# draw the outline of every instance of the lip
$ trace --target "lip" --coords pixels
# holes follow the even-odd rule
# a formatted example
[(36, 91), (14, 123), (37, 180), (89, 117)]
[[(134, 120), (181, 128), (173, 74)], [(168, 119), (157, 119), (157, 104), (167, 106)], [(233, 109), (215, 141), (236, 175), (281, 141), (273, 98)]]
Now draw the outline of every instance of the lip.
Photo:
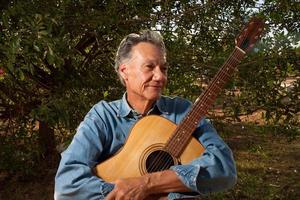
[(164, 87), (160, 86), (155, 86), (151, 85), (146, 87), (149, 88), (147, 89), (154, 91), (160, 92), (164, 89), (161, 89)]
[(162, 86), (158, 85), (148, 85), (147, 87), (162, 88)]

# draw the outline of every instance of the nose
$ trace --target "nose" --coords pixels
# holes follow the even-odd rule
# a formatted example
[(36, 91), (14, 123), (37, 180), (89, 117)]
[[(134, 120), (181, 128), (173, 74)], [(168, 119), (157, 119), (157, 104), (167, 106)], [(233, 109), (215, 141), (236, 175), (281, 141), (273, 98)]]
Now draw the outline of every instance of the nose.
[(160, 67), (161, 66), (156, 66), (154, 70), (153, 71), (153, 80), (157, 81), (161, 81), (166, 79), (166, 73), (163, 71), (162, 70)]

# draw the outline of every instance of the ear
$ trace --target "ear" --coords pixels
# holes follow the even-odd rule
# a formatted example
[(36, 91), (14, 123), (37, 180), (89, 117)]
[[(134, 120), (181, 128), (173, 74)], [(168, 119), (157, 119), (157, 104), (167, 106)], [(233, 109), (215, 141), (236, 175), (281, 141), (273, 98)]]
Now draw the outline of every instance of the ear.
[(129, 67), (125, 64), (121, 64), (118, 69), (120, 75), (124, 81), (127, 80), (128, 68)]

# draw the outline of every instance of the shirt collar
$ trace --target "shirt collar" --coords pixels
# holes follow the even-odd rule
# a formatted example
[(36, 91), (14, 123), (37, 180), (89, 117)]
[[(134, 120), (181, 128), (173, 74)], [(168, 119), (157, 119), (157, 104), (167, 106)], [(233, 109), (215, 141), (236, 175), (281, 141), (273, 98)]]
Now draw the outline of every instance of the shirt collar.
[[(131, 114), (136, 114), (136, 111), (133, 110), (128, 103), (126, 98), (127, 94), (126, 91), (123, 95), (122, 99), (120, 100), (118, 116), (122, 117), (126, 117)], [(169, 113), (166, 108), (166, 103), (164, 99), (164, 98), (160, 97), (162, 98), (158, 99), (154, 105), (154, 107), (148, 112), (148, 116), (150, 114), (169, 114)]]
[(119, 109), (118, 116), (123, 117), (125, 117), (129, 115), (132, 109), (129, 105), (127, 101), (126, 96), (127, 96), (126, 93), (124, 93), (122, 99), (120, 100)]

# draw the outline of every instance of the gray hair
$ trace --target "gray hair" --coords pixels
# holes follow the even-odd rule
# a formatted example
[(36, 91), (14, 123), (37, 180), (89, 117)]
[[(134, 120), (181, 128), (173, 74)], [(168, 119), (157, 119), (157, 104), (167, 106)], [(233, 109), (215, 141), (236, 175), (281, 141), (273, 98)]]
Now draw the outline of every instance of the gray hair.
[(162, 37), (160, 33), (158, 32), (153, 31), (149, 30), (143, 30), (145, 31), (141, 31), (139, 34), (133, 33), (132, 33), (126, 36), (121, 42), (118, 48), (115, 59), (115, 65), (114, 67), (120, 79), (122, 84), (125, 85), (124, 81), (120, 75), (118, 70), (120, 65), (126, 60), (131, 59), (131, 52), (133, 47), (141, 42), (148, 42), (158, 47), (162, 52), (164, 57), (166, 57), (166, 50), (164, 42)]

